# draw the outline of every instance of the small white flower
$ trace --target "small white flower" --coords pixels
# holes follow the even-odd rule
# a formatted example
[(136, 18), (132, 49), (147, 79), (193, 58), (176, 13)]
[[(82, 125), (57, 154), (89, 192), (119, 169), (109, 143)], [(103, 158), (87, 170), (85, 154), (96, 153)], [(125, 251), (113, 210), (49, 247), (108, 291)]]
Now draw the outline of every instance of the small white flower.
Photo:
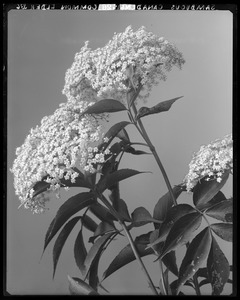
[(216, 178), (217, 182), (221, 182), (224, 172), (232, 168), (233, 159), (232, 154), (232, 147), (233, 143), (231, 134), (225, 136), (222, 140), (219, 139), (213, 142), (206, 146), (201, 146), (199, 152), (194, 153), (192, 160), (189, 165), (189, 170), (188, 174), (184, 177), (184, 182), (186, 185), (187, 191), (191, 191), (196, 184), (203, 178), (207, 181), (211, 180), (212, 177)]

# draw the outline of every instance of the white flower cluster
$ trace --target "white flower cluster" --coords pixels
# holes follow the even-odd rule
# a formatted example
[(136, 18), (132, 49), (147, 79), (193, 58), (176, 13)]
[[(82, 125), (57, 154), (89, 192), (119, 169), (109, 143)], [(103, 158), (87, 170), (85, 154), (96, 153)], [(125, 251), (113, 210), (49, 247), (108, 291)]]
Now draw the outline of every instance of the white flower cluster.
[(166, 71), (170, 71), (173, 66), (181, 67), (184, 62), (182, 55), (176, 48), (176, 47), (163, 38), (146, 31), (145, 27), (141, 27), (135, 33), (129, 25), (123, 33), (115, 34), (111, 40), (103, 47), (95, 50), (88, 49), (88, 41), (80, 52), (75, 55), (75, 59), (71, 68), (67, 70), (65, 78), (65, 85), (63, 91), (67, 96), (76, 95), (79, 90), (79, 85), (84, 78), (88, 79), (89, 83), (94, 89), (99, 97), (107, 98), (107, 97), (122, 101), (124, 103), (126, 99), (126, 94), (130, 87), (128, 79), (129, 77), (129, 68), (131, 67), (133, 71), (131, 80), (136, 89), (140, 82), (143, 86), (143, 94), (140, 94), (140, 98), (145, 99), (148, 97), (152, 86), (157, 84), (161, 80), (166, 80)]
[(185, 185), (186, 183), (186, 188), (188, 192), (192, 190), (197, 183), (203, 178), (206, 177), (207, 182), (211, 178), (215, 179), (220, 183), (223, 175), (226, 170), (232, 169), (233, 157), (233, 147), (232, 135), (230, 134), (224, 137), (223, 139), (219, 139), (213, 142), (206, 146), (202, 146), (198, 152), (194, 154), (192, 159), (189, 165), (189, 171), (184, 180)]
[(31, 130), (23, 145), (16, 150), (17, 157), (14, 162), (11, 171), (14, 175), (14, 184), (15, 190), (22, 204), (34, 212), (42, 212), (45, 208), (45, 203), (49, 192), (33, 197), (35, 183), (44, 180), (50, 184), (50, 190), (58, 190), (61, 186), (61, 178), (75, 182), (77, 175), (75, 167), (91, 173), (96, 171), (96, 164), (104, 164), (105, 157), (109, 157), (109, 149), (99, 152), (96, 146), (103, 135), (101, 120), (107, 117), (106, 114), (96, 115), (80, 115), (86, 108), (103, 98), (113, 98), (126, 104), (126, 96), (130, 88), (137, 88), (139, 84), (143, 85), (144, 95), (140, 94), (140, 98), (147, 98), (153, 85), (166, 78), (165, 71), (170, 71), (173, 66), (181, 67), (184, 62), (182, 55), (175, 47), (163, 38), (158, 37), (141, 26), (135, 33), (129, 25), (123, 33), (115, 34), (112, 39), (103, 48), (99, 48), (93, 51), (88, 47), (88, 41), (77, 55), (71, 68), (67, 70), (65, 77), (65, 85), (63, 91), (69, 101), (60, 105), (53, 115), (45, 117), (41, 120), (41, 125)]
[(40, 212), (44, 210), (44, 203), (48, 199), (41, 195), (32, 198), (34, 191), (33, 186), (45, 177), (45, 181), (51, 184), (50, 189), (55, 190), (60, 187), (60, 179), (70, 180), (74, 183), (79, 173), (73, 170), (75, 166), (87, 171), (94, 172), (93, 164), (104, 162), (104, 155), (110, 153), (107, 148), (101, 157), (97, 154), (93, 156), (95, 146), (103, 136), (102, 127), (98, 119), (88, 115), (79, 116), (86, 108), (89, 105), (93, 104), (97, 100), (91, 96), (93, 93), (92, 89), (85, 89), (83, 93), (83, 100), (87, 96), (88, 101), (81, 101), (81, 95), (78, 100), (73, 98), (69, 101), (60, 105), (53, 115), (44, 117), (41, 122), (41, 125), (31, 130), (23, 145), (15, 150), (17, 157), (14, 162), (11, 171), (14, 175), (14, 185), (16, 194), (22, 203), (26, 208), (30, 208), (35, 212)]

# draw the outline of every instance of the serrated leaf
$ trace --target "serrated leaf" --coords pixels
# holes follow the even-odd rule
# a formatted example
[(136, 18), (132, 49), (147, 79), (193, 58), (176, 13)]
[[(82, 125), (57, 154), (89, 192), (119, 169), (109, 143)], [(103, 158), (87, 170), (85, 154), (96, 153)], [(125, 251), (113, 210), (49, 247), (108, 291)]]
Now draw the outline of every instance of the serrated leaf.
[[(124, 266), (133, 261), (136, 259), (134, 254), (130, 245), (128, 244), (129, 245), (125, 246), (113, 260), (103, 275), (103, 279), (101, 280), (104, 280), (112, 274)], [(154, 252), (151, 248), (147, 249), (146, 250), (146, 245), (139, 243), (138, 245), (135, 241), (135, 245), (137, 250), (140, 257), (143, 257), (147, 255), (154, 254)]]
[(68, 274), (69, 288), (71, 295), (99, 295), (92, 287), (85, 282), (79, 278), (74, 277), (70, 277)]
[(211, 224), (211, 228), (214, 232), (216, 234), (221, 238), (226, 241), (231, 242), (232, 242), (232, 224), (228, 223), (214, 223), (216, 224)]
[(146, 208), (142, 207), (139, 207), (135, 209), (131, 215), (132, 217), (133, 226), (136, 227), (142, 226), (148, 223), (152, 222), (161, 223), (161, 222), (153, 218), (152, 217), (150, 213), (148, 212)]
[[(153, 218), (158, 220), (160, 221), (164, 221), (166, 217), (168, 210), (172, 207), (173, 203), (172, 199), (169, 192), (168, 192), (160, 198), (156, 204), (154, 208), (153, 214)], [(182, 192), (183, 190), (181, 186), (174, 186), (173, 189), (173, 193), (175, 197), (176, 200)], [(160, 226), (158, 224), (154, 224), (154, 225), (157, 230)]]
[(87, 215), (85, 214), (82, 218), (82, 223), (84, 227), (93, 232), (95, 232), (96, 228), (97, 228), (98, 224)]
[(201, 223), (202, 219), (201, 213), (195, 212), (194, 213), (190, 213), (178, 219), (174, 224), (169, 233), (167, 237), (163, 248), (162, 253), (159, 258), (161, 259), (166, 254), (171, 251), (176, 249), (179, 246), (184, 244), (188, 242), (194, 233), (194, 231), (198, 229)]
[(85, 267), (84, 262), (87, 254), (87, 250), (86, 250), (84, 242), (82, 233), (82, 229), (81, 229), (78, 234), (74, 244), (74, 256), (76, 264), (83, 275), (84, 273), (85, 275)]
[(121, 169), (109, 174), (108, 174), (98, 182), (97, 187), (98, 191), (102, 193), (104, 191), (119, 182), (130, 177), (134, 176), (138, 174), (147, 173), (145, 172), (141, 172), (136, 170), (130, 169)]
[(209, 255), (207, 261), (207, 267), (208, 275), (210, 282), (212, 286), (212, 295), (219, 295), (222, 293), (224, 286), (228, 279), (229, 278), (230, 270), (228, 261), (219, 246), (215, 238), (212, 235), (212, 243)]
[(179, 291), (181, 287), (187, 280), (191, 278), (203, 263), (207, 257), (209, 253), (211, 246), (212, 237), (210, 229), (207, 227), (201, 231), (192, 241), (189, 245), (180, 267), (179, 272), (178, 284), (177, 291)]
[(207, 207), (208, 206), (208, 202), (217, 194), (224, 185), (226, 182), (229, 176), (229, 172), (228, 170), (223, 174), (221, 182), (217, 182), (217, 181), (218, 180), (214, 179), (208, 181), (204, 180), (207, 178), (202, 178), (198, 184), (194, 187), (193, 192), (193, 201), (195, 205), (198, 209), (202, 209)]
[(89, 210), (100, 220), (106, 222), (107, 222), (112, 225), (113, 225), (113, 221), (115, 221), (117, 220), (110, 212), (107, 208), (99, 203), (94, 203), (94, 204), (90, 206)]
[(207, 215), (213, 218), (220, 220), (224, 222), (232, 222), (233, 220), (233, 206), (232, 199), (228, 199), (230, 200), (224, 200), (212, 206), (204, 212), (207, 214)]
[(103, 99), (88, 107), (81, 115), (81, 116), (85, 114), (94, 114), (109, 113), (122, 111), (127, 109), (126, 108), (120, 101), (112, 99)]
[(47, 231), (45, 238), (44, 251), (49, 243), (58, 231), (62, 226), (70, 217), (84, 208), (96, 202), (96, 200), (94, 194), (90, 192), (84, 192), (76, 195), (70, 198), (59, 208), (55, 217), (52, 221)]
[(187, 214), (195, 211), (193, 207), (187, 204), (178, 204), (178, 205), (171, 207), (168, 211), (164, 221), (161, 226), (159, 230), (159, 237), (154, 241), (155, 242), (149, 245), (152, 246), (164, 241), (167, 235), (174, 224), (175, 222), (183, 216)]
[(106, 233), (106, 234), (98, 238), (94, 244), (93, 244), (88, 253), (84, 262), (85, 267), (86, 267), (85, 271), (85, 275), (87, 275), (89, 270), (90, 270), (91, 266), (94, 261), (94, 260), (99, 253), (101, 253), (102, 250), (106, 243), (111, 237), (114, 233), (112, 232), (108, 233)]
[(67, 223), (65, 225), (58, 236), (55, 242), (53, 249), (53, 278), (54, 278), (57, 265), (62, 249), (69, 235), (74, 227), (81, 217), (77, 216), (79, 217), (75, 217), (72, 219)]
[(183, 97), (183, 96), (164, 101), (161, 102), (154, 106), (150, 108), (145, 107), (141, 107), (138, 112), (137, 115), (136, 119), (138, 120), (138, 119), (148, 115), (154, 114), (167, 111), (169, 110), (174, 102)]
[(115, 226), (110, 224), (107, 222), (101, 222), (97, 227), (95, 233), (94, 231), (94, 236), (89, 238), (89, 242), (93, 243), (95, 239), (101, 235), (108, 233), (106, 232), (110, 232), (115, 231), (116, 233), (116, 229)]

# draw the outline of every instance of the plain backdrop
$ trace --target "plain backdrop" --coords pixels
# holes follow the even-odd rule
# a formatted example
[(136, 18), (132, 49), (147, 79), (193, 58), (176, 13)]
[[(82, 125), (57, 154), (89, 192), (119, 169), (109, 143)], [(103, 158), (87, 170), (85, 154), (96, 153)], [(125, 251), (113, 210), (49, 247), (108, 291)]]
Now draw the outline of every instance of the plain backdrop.
[[(22, 145), (26, 136), (31, 128), (39, 125), (42, 118), (53, 113), (60, 103), (65, 102), (66, 98), (61, 92), (63, 88), (65, 73), (73, 62), (75, 53), (89, 40), (91, 49), (104, 46), (115, 32), (123, 32), (129, 24), (136, 30), (143, 25), (150, 31), (174, 43), (183, 54), (186, 62), (181, 71), (174, 69), (168, 74), (168, 79), (154, 88), (148, 101), (144, 106), (152, 106), (163, 100), (184, 96), (174, 104), (169, 112), (144, 118), (143, 123), (164, 165), (172, 185), (180, 183), (188, 171), (188, 165), (194, 152), (199, 150), (200, 146), (222, 137), (232, 131), (232, 28), (233, 15), (228, 11), (86, 11), (25, 11), (11, 10), (8, 14), (8, 93), (7, 102), (8, 110), (7, 119), (8, 125), (7, 140), (8, 169), (12, 166), (16, 148)], [(80, 273), (75, 264), (73, 257), (73, 244), (78, 229), (73, 231), (62, 252), (54, 280), (52, 280), (52, 242), (41, 259), (45, 233), (59, 206), (71, 195), (75, 194), (78, 190), (62, 193), (61, 199), (53, 198), (46, 213), (41, 215), (33, 215), (30, 211), (23, 208), (17, 209), (20, 203), (14, 192), (12, 175), (8, 170), (7, 201), (7, 291), (14, 295), (44, 294), (46, 295), (69, 294), (67, 276), (80, 277)], [(138, 206), (143, 206), (152, 213), (157, 200), (168, 190), (152, 155), (134, 156), (128, 154), (123, 157), (121, 166), (152, 173), (141, 174), (120, 183), (121, 197), (127, 202), (130, 213)], [(133, 262), (114, 274), (102, 283), (112, 294), (152, 294), (137, 262)], [(122, 237), (110, 246), (102, 257), (100, 268), (100, 276), (107, 267), (116, 254), (127, 244), (127, 239)], [(154, 257), (150, 256), (143, 259), (156, 285), (158, 285), (159, 271), (157, 263), (153, 263)], [(232, 244), (218, 239), (230, 263), (232, 259)], [(142, 142), (141, 138), (135, 129), (129, 125), (127, 129), (132, 140)], [(153, 230), (152, 224), (132, 231), (134, 236)], [(115, 113), (110, 123), (128, 119), (127, 115), (123, 113)], [(227, 197), (232, 196), (232, 182), (230, 179), (223, 190)], [(191, 203), (191, 194), (183, 193), (179, 199), (181, 203)], [(204, 286), (201, 290), (203, 294), (210, 293), (210, 286)], [(230, 294), (231, 286), (227, 283), (224, 293)], [(182, 249), (178, 255), (178, 263), (182, 258)], [(186, 289), (190, 295), (194, 290)]]

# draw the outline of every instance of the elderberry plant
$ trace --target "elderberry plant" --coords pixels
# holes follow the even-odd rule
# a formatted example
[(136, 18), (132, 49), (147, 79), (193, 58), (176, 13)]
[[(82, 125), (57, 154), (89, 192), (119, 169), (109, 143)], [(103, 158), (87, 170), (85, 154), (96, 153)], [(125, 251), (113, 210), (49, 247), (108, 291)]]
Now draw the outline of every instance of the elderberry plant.
[[(171, 107), (180, 97), (163, 101), (152, 107), (143, 106), (137, 109), (142, 100), (145, 103), (153, 86), (166, 79), (166, 73), (175, 66), (181, 69), (184, 62), (183, 56), (174, 45), (148, 31), (143, 26), (134, 32), (130, 26), (122, 33), (117, 34), (103, 47), (92, 51), (88, 46), (88, 41), (76, 55), (73, 63), (66, 73), (63, 94), (67, 96), (67, 101), (59, 106), (53, 115), (42, 118), (41, 125), (31, 130), (23, 145), (16, 150), (16, 157), (11, 170), (14, 176), (14, 187), (22, 205), (36, 213), (44, 213), (51, 191), (58, 193), (61, 188), (67, 189), (79, 187), (79, 193), (71, 197), (61, 205), (51, 223), (45, 236), (44, 250), (56, 236), (53, 248), (53, 276), (54, 276), (62, 249), (73, 228), (77, 226), (79, 231), (74, 244), (73, 254), (80, 273), (79, 277), (68, 276), (70, 294), (82, 295), (99, 295), (105, 279), (130, 262), (137, 260), (141, 267), (152, 293), (156, 295), (181, 295), (183, 285), (191, 286), (197, 295), (201, 295), (201, 287), (206, 284), (211, 284), (213, 295), (220, 295), (226, 283), (231, 283), (230, 275), (231, 267), (217, 241), (216, 235), (227, 242), (232, 242), (232, 198), (227, 199), (221, 190), (232, 172), (232, 136), (229, 135), (200, 148), (199, 152), (195, 153), (189, 165), (189, 171), (181, 183), (172, 187), (158, 154), (149, 137), (142, 122), (143, 117), (169, 111)], [(142, 172), (128, 168), (121, 168), (121, 160), (124, 154), (143, 155), (148, 153), (135, 148), (137, 144), (147, 146), (154, 157), (169, 191), (157, 201), (151, 214), (145, 207), (137, 207), (130, 215), (126, 201), (121, 198), (119, 182)], [(123, 232), (129, 241), (109, 264), (104, 273), (100, 275), (98, 267), (105, 250)], [(155, 279), (151, 278), (142, 260), (146, 255), (153, 255), (160, 268), (159, 278)], [(126, 111), (126, 119), (106, 130), (105, 125), (110, 113)], [(144, 140), (133, 144), (126, 130), (131, 123)], [(136, 228), (149, 223), (153, 224), (153, 230), (133, 238), (131, 232)], [(176, 202), (181, 193), (192, 193), (193, 203), (185, 204)], [(186, 246), (186, 252), (180, 265), (176, 264), (177, 250), (184, 245)], [(86, 229), (93, 234), (88, 241), (83, 240), (83, 233)], [(97, 218), (98, 223), (89, 216), (89, 211)], [(202, 223), (206, 225), (201, 231), (197, 231)], [(176, 279), (170, 282), (170, 272)], [(87, 252), (86, 244), (91, 246)], [(87, 187), (88, 191), (80, 190)]]

